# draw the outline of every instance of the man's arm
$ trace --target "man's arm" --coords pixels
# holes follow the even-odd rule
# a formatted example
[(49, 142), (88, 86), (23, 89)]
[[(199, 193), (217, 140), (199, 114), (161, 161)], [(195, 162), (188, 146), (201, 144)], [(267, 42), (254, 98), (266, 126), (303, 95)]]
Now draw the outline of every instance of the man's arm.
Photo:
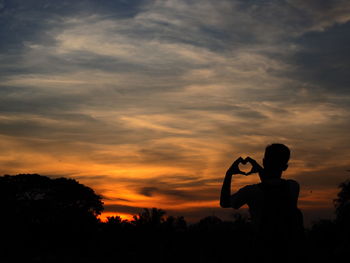
[(240, 157), (231, 165), (231, 166), (227, 171), (224, 179), (221, 191), (220, 201), (220, 205), (222, 208), (226, 208), (231, 207), (231, 199), (230, 201), (231, 195), (231, 187), (232, 175), (235, 174), (246, 174), (239, 170), (238, 166), (241, 162), (244, 164), (247, 162)]

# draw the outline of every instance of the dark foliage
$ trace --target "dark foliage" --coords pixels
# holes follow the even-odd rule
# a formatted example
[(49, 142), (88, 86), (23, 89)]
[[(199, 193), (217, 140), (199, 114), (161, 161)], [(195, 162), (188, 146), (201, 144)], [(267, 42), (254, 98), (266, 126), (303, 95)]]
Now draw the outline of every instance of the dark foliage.
[(349, 230), (350, 224), (350, 180), (347, 180), (339, 185), (340, 191), (337, 195), (337, 197), (334, 201), (335, 206), (336, 210), (336, 218), (338, 223), (348, 230)]
[[(0, 257), (1, 262), (121, 262), (152, 262), (163, 263), (192, 262), (196, 263), (247, 262), (252, 253), (251, 249), (254, 235), (254, 230), (248, 218), (236, 213), (231, 221), (224, 221), (214, 216), (209, 216), (202, 219), (198, 223), (188, 225), (183, 217), (168, 216), (164, 210), (155, 208), (145, 209), (135, 216), (132, 221), (123, 220), (118, 216), (109, 217), (106, 222), (101, 222), (95, 218), (103, 209), (101, 197), (95, 194), (93, 190), (71, 179), (62, 178), (54, 179), (37, 175), (0, 176), (0, 202), (2, 206)], [(341, 189), (336, 202), (337, 220), (321, 220), (315, 223), (307, 230), (305, 246), (305, 262), (342, 262), (350, 248), (348, 239), (344, 232), (346, 225), (343, 220), (344, 213), (337, 209), (348, 202), (347, 195), (349, 182), (341, 183)], [(280, 262), (287, 262), (285, 257)]]
[(96, 221), (96, 216), (100, 214), (103, 210), (103, 204), (99, 195), (96, 195), (92, 189), (79, 183), (73, 179), (61, 178), (54, 179), (36, 174), (20, 174), (15, 176), (11, 176), (7, 175), (0, 177), (0, 203), (2, 210), (6, 213), (2, 220), (14, 223), (14, 222), (30, 224), (58, 224), (75, 223), (79, 225)]
[(100, 196), (95, 194), (92, 189), (79, 183), (73, 179), (61, 178), (54, 179), (36, 174), (21, 174), (14, 176), (7, 175), (0, 177), (0, 203), (1, 207), (0, 226), (1, 235), (0, 244), (0, 252), (1, 262), (70, 262), (80, 260), (95, 254), (94, 250), (97, 244), (93, 237), (96, 236), (99, 222), (96, 217), (103, 209), (103, 204)]
[(156, 229), (156, 228), (160, 228), (162, 224), (165, 220), (165, 216), (166, 212), (160, 209), (155, 208), (149, 209), (145, 208), (142, 212), (135, 216), (133, 216), (133, 224), (134, 224), (139, 227), (145, 226), (146, 227), (150, 227)]

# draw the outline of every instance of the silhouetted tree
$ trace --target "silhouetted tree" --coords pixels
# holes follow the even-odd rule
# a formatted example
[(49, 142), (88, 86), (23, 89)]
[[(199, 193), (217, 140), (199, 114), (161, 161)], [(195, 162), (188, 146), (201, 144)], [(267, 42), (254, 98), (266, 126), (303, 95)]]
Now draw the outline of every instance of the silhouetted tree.
[(88, 258), (92, 261), (96, 260), (99, 251), (95, 249), (98, 245), (98, 221), (97, 216), (103, 211), (103, 204), (100, 197), (90, 188), (72, 179), (64, 178), (58, 178), (54, 179), (36, 174), (21, 174), (14, 176), (6, 175), (0, 177), (0, 205), (1, 209), (0, 220), (1, 235), (0, 246), (7, 254), (0, 254), (0, 261), (5, 262), (81, 262)]
[(337, 195), (338, 198), (335, 199), (334, 202), (336, 210), (336, 219), (338, 223), (344, 227), (350, 227), (350, 180), (347, 180), (339, 185), (340, 191)]
[(185, 231), (187, 228), (187, 223), (184, 217), (183, 216), (179, 216), (175, 218), (175, 228), (178, 230)]
[(106, 225), (107, 224), (121, 224), (122, 220), (120, 216), (111, 216), (107, 217)]
[(346, 180), (339, 185), (340, 191), (337, 195), (337, 197), (334, 201), (335, 206), (336, 210), (336, 220), (335, 220), (338, 232), (338, 240), (339, 240), (337, 248), (335, 251), (335, 255), (341, 263), (343, 258), (347, 257), (350, 249), (350, 180)]
[(101, 200), (101, 196), (97, 195), (91, 188), (79, 183), (73, 179), (63, 178), (52, 179), (48, 177), (35, 174), (21, 174), (14, 176), (7, 175), (0, 177), (0, 207), (7, 213), (0, 218), (5, 222), (32, 224), (58, 224), (73, 223), (82, 224), (96, 222), (96, 216), (102, 212), (103, 208), (103, 204)]
[(200, 226), (202, 229), (211, 230), (215, 229), (222, 224), (222, 220), (219, 218), (215, 216), (207, 216), (199, 221), (198, 226)]
[(175, 216), (168, 216), (165, 221), (164, 224), (166, 228), (167, 229), (173, 231), (185, 231), (187, 228), (187, 223), (183, 216), (173, 217)]
[(165, 216), (166, 212), (164, 210), (155, 208), (150, 209), (146, 208), (144, 208), (144, 210), (142, 212), (135, 216), (133, 216), (133, 221), (132, 221), (136, 226), (140, 226), (144, 225), (156, 227), (156, 226), (160, 226), (165, 220)]

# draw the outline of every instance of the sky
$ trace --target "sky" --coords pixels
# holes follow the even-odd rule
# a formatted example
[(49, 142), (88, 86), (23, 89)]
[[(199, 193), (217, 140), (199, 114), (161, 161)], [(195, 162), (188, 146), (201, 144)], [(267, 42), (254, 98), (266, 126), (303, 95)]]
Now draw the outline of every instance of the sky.
[[(284, 178), (297, 180), (301, 187), (299, 205), (307, 222), (333, 216), (333, 200), (339, 190), (337, 185), (350, 177), (350, 88), (350, 2), (345, 0), (268, 0), (264, 1), (250, 0), (113, 0), (56, 1), (52, 0), (0, 0), (0, 174), (38, 173), (42, 175), (73, 178), (93, 189), (104, 198), (105, 208), (104, 216), (117, 214), (126, 219), (146, 208), (157, 207), (165, 210), (168, 215), (183, 216), (189, 221), (195, 221), (211, 214), (228, 220), (237, 211), (218, 207), (222, 180), (227, 169), (236, 158), (250, 156), (261, 163), (266, 145), (277, 142), (286, 144), (292, 152), (288, 170), (284, 174)], [(233, 177), (232, 191), (259, 181), (256, 175)]]

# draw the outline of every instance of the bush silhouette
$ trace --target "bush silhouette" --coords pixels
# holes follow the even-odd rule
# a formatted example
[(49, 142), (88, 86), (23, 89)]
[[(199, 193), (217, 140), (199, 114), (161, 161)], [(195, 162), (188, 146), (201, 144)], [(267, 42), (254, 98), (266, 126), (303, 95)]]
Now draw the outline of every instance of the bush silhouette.
[(103, 204), (101, 200), (101, 196), (97, 195), (92, 189), (79, 183), (73, 179), (61, 178), (54, 179), (36, 174), (20, 174), (15, 176), (7, 175), (0, 177), (0, 204), (3, 210), (6, 211), (6, 215), (1, 217), (1, 220), (9, 223), (34, 224), (61, 224), (74, 223), (79, 225), (92, 223), (97, 221), (96, 216), (102, 212), (103, 208)]
[(159, 227), (160, 227), (163, 222), (164, 224), (165, 219), (165, 215), (166, 213), (164, 210), (155, 208), (150, 209), (146, 208), (145, 207), (143, 211), (142, 212), (135, 216), (133, 216), (133, 220), (132, 222), (137, 226)]
[(340, 191), (337, 195), (338, 198), (335, 199), (334, 202), (336, 210), (336, 219), (338, 223), (344, 227), (350, 228), (350, 180), (345, 180), (347, 181), (343, 182), (339, 185)]

